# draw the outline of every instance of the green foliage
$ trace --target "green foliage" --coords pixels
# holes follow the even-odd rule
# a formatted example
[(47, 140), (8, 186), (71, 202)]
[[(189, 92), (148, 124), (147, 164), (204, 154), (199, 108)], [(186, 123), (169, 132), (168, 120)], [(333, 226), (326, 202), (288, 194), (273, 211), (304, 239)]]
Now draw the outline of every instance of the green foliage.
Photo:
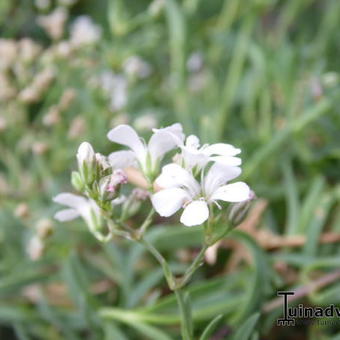
[[(268, 309), (278, 290), (305, 288), (326, 276), (326, 284), (305, 292), (296, 302), (324, 307), (332, 303), (340, 306), (340, 282), (335, 276), (339, 267), (340, 199), (339, 88), (339, 38), (340, 2), (336, 0), (319, 1), (315, 0), (283, 1), (274, 0), (224, 1), (174, 0), (156, 1), (82, 0), (64, 8), (68, 14), (63, 35), (54, 41), (39, 23), (38, 17), (54, 10), (63, 1), (49, 1), (46, 9), (38, 8), (34, 1), (16, 1), (0, 0), (0, 36), (18, 44), (24, 38), (32, 38), (40, 49), (30, 61), (22, 62), (22, 52), (16, 52), (8, 69), (3, 67), (6, 52), (0, 51), (0, 339), (89, 340), (180, 339), (180, 317), (175, 297), (170, 294), (158, 265), (142, 246), (117, 239), (100, 247), (80, 220), (61, 225), (52, 219), (57, 208), (51, 199), (57, 193), (70, 190), (69, 174), (76, 169), (75, 153), (81, 141), (89, 141), (102, 153), (109, 154), (116, 147), (105, 138), (109, 127), (127, 119), (143, 135), (147, 124), (161, 126), (180, 121), (188, 133), (196, 133), (204, 143), (227, 142), (242, 148), (243, 177), (259, 197), (267, 201), (267, 208), (259, 218), (254, 233), (233, 229), (227, 237), (232, 243), (219, 247), (216, 264), (199, 267), (188, 290), (194, 323), (194, 339), (242, 339), (279, 338), (281, 332), (290, 339), (297, 334), (298, 328), (281, 329), (275, 326), (282, 306)], [(185, 228), (170, 221), (157, 220), (158, 225), (150, 227), (146, 238), (168, 259), (173, 274), (183, 274), (203, 240), (202, 227)], [(69, 41), (72, 22), (82, 14), (89, 15), (102, 29), (100, 41), (66, 52), (59, 41)], [(302, 339), (339, 340), (339, 324), (323, 326), (310, 325), (304, 328)], [(52, 67), (54, 74), (34, 100), (23, 100), (23, 91), (32, 87), (41, 72)], [(152, 68), (149, 75), (126, 71), (126, 60), (137, 55)], [(261, 243), (261, 230), (280, 238), (280, 243), (266, 248), (267, 233)], [(102, 85), (103, 74), (114, 76), (114, 86), (106, 92)], [(138, 216), (129, 222), (137, 227), (145, 216)], [(53, 234), (45, 237), (40, 233), (48, 227), (53, 229)], [(237, 263), (235, 252), (244, 259)]]

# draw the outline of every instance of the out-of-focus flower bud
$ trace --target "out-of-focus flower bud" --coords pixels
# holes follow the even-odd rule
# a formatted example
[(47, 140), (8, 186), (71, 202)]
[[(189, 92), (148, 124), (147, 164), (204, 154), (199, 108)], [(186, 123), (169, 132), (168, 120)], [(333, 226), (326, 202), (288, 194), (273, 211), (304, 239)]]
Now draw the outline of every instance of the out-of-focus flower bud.
[(95, 44), (101, 37), (102, 31), (100, 27), (93, 23), (92, 19), (88, 16), (83, 15), (76, 18), (72, 24), (70, 32), (70, 43), (75, 47), (80, 47)]
[(68, 133), (68, 137), (71, 139), (75, 139), (83, 135), (86, 129), (86, 123), (85, 118), (79, 115), (72, 120)]
[(100, 184), (99, 182), (99, 187), (101, 199), (105, 201), (112, 200), (118, 197), (120, 191), (120, 187), (122, 184), (126, 184), (128, 180), (127, 176), (122, 169), (117, 169), (112, 174), (101, 179)]
[(37, 21), (40, 26), (44, 28), (51, 38), (55, 40), (59, 40), (62, 36), (64, 32), (64, 26), (67, 19), (68, 15), (65, 9), (60, 7), (58, 8), (57, 8), (51, 13), (49, 15), (39, 16)]
[(158, 17), (161, 13), (165, 5), (165, 1), (163, 0), (155, 0), (151, 2), (148, 8), (148, 11), (152, 17)]
[(36, 226), (37, 234), (43, 241), (45, 239), (52, 235), (53, 231), (53, 224), (51, 220), (47, 218), (46, 218), (39, 220)]
[(246, 217), (250, 207), (251, 203), (252, 200), (256, 197), (253, 191), (250, 191), (249, 199), (245, 201), (237, 203), (231, 204), (228, 210), (228, 218), (231, 223), (234, 227), (239, 225), (239, 224), (243, 222)]
[(17, 55), (17, 45), (15, 41), (14, 40), (6, 39), (0, 39), (0, 70), (5, 70), (9, 68), (15, 62)]
[(60, 112), (59, 108), (55, 105), (54, 105), (52, 106), (51, 106), (47, 113), (44, 115), (42, 121), (45, 126), (52, 126), (57, 124), (58, 123), (59, 123), (61, 117), (60, 116)]
[(123, 64), (123, 68), (126, 74), (131, 77), (135, 77), (143, 79), (144, 78), (148, 77), (151, 73), (152, 70), (150, 65), (138, 56), (131, 56), (127, 58)]
[(84, 184), (90, 185), (94, 181), (96, 174), (96, 159), (94, 151), (90, 143), (86, 142), (82, 142), (77, 151), (78, 168)]
[(150, 195), (150, 193), (146, 190), (139, 188), (134, 188), (131, 195), (136, 199), (142, 201), (146, 200)]
[(60, 110), (64, 111), (67, 110), (72, 103), (75, 98), (76, 94), (76, 90), (72, 88), (67, 88), (63, 93), (60, 100), (59, 105)]
[(324, 74), (323, 73), (321, 80), (323, 85), (327, 88), (331, 88), (336, 86), (339, 82), (339, 74), (335, 72), (328, 72)]
[(41, 155), (45, 153), (46, 153), (49, 148), (49, 146), (48, 144), (43, 142), (37, 142), (39, 141), (32, 143), (32, 152), (37, 155)]
[(41, 47), (32, 40), (27, 38), (25, 38), (19, 41), (19, 58), (25, 63), (29, 63), (33, 61), (39, 54), (41, 50)]
[(110, 165), (108, 161), (107, 162), (107, 157), (99, 153), (96, 153), (95, 156), (96, 164), (97, 168), (97, 172), (98, 176), (102, 176), (104, 172), (105, 175), (106, 170), (110, 168)]
[(43, 242), (39, 236), (35, 235), (28, 242), (26, 250), (29, 256), (32, 261), (36, 261), (37, 260), (42, 256), (45, 249), (45, 246)]
[(15, 216), (16, 216), (23, 219), (28, 217), (29, 215), (29, 208), (27, 204), (25, 203), (21, 203), (17, 205), (14, 212)]
[(133, 124), (136, 129), (137, 130), (141, 132), (149, 131), (158, 126), (158, 121), (155, 114), (151, 112), (150, 112), (136, 118)]

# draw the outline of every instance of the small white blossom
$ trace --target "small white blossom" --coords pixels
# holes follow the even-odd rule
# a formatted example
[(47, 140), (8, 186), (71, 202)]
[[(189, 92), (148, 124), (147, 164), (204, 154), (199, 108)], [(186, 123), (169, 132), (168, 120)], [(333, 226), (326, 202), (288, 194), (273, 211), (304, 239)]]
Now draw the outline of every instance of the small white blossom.
[(68, 14), (64, 8), (58, 7), (60, 8), (57, 8), (52, 12), (48, 15), (39, 16), (37, 20), (38, 24), (49, 34), (51, 38), (57, 40), (61, 38), (64, 32), (64, 26), (66, 22), (68, 15)]
[(110, 99), (110, 109), (114, 112), (122, 109), (126, 106), (128, 98), (128, 82), (125, 76), (118, 74), (114, 74), (110, 71), (105, 71), (101, 76), (99, 81), (104, 91)]
[(241, 202), (249, 199), (250, 195), (250, 190), (247, 184), (240, 182), (229, 184), (225, 184), (239, 176), (241, 172), (240, 167), (232, 167), (217, 163), (214, 163), (202, 179), (200, 184), (193, 176), (192, 173), (176, 164), (169, 164), (163, 167), (161, 175), (157, 178), (156, 183), (162, 189), (153, 195), (151, 200), (156, 211), (162, 216), (167, 217), (172, 215), (180, 209), (184, 207), (180, 220), (184, 225), (189, 226), (199, 225), (205, 222), (209, 217), (209, 206), (213, 203), (217, 204), (218, 200), (229, 202)]
[(157, 126), (158, 125), (158, 121), (156, 116), (153, 112), (149, 112), (139, 116), (134, 120), (133, 125), (138, 131), (147, 131), (151, 130)]
[(177, 142), (183, 142), (184, 137), (181, 124), (177, 123), (165, 128), (159, 129), (153, 129), (153, 134), (147, 144), (141, 139), (133, 128), (127, 125), (119, 125), (110, 131), (107, 136), (113, 142), (124, 145), (130, 148), (132, 151), (120, 151), (109, 154), (109, 163), (115, 168), (125, 168), (129, 166), (135, 166), (137, 161), (144, 174), (152, 177), (159, 167), (161, 160), (167, 152), (177, 147)]
[(223, 164), (229, 166), (239, 166), (241, 163), (241, 159), (235, 156), (239, 154), (241, 150), (229, 144), (223, 143), (210, 144), (205, 144), (200, 147), (200, 141), (197, 136), (193, 135), (189, 135), (186, 139), (185, 143), (180, 144), (180, 140), (178, 143), (182, 151), (180, 155), (176, 155), (175, 160), (179, 163), (185, 168), (190, 170), (196, 167), (200, 169), (211, 161)]
[(93, 23), (92, 19), (88, 16), (83, 15), (76, 18), (71, 26), (70, 35), (71, 35), (70, 40), (72, 45), (78, 47), (85, 45), (90, 45), (96, 43), (101, 37), (102, 32), (101, 28), (97, 25)]
[(106, 241), (111, 238), (111, 234), (103, 235), (101, 232), (103, 222), (102, 219), (100, 209), (96, 203), (96, 202), (90, 199), (87, 199), (81, 196), (70, 193), (59, 193), (53, 200), (57, 203), (68, 206), (70, 208), (61, 210), (55, 214), (54, 218), (61, 222), (69, 221), (81, 216), (86, 223), (89, 229), (98, 240), (102, 241)]
[(134, 77), (137, 77), (142, 79), (148, 77), (151, 73), (151, 66), (146, 62), (138, 56), (129, 56), (125, 61), (123, 65), (123, 68), (127, 75)]

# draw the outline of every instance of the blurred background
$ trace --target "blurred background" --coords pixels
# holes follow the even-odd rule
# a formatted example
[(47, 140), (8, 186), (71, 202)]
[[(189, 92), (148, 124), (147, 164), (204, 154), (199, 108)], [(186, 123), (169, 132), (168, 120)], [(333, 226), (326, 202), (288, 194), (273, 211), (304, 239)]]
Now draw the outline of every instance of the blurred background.
[[(81, 220), (61, 225), (52, 219), (57, 207), (50, 199), (57, 193), (70, 190), (70, 171), (76, 168), (75, 153), (80, 142), (89, 140), (100, 153), (109, 154), (116, 147), (105, 138), (108, 130), (117, 124), (128, 123), (146, 137), (150, 129), (178, 122), (182, 123), (187, 134), (196, 133), (203, 143), (228, 142), (242, 149), (243, 179), (253, 188), (258, 198), (246, 221), (226, 240), (208, 254), (207, 263), (195, 276), (190, 290), (198, 334), (215, 315), (224, 315), (211, 339), (307, 339), (340, 340), (340, 318), (322, 325), (307, 321), (306, 326), (276, 327), (276, 320), (282, 313), (282, 304), (275, 299), (278, 290), (299, 290), (299, 295), (292, 303), (313, 306), (340, 305), (340, 185), (340, 95), (339, 90), (340, 0), (217, 0), (213, 1), (193, 0), (0, 0), (0, 340), (106, 339), (111, 340), (160, 340), (179, 339), (179, 318), (174, 299), (169, 295), (157, 264), (140, 247), (121, 240), (102, 246), (89, 234)], [(168, 221), (159, 221), (159, 225), (151, 231), (150, 238), (172, 262), (172, 269), (180, 274), (196, 254), (201, 235), (200, 228), (185, 228)], [(260, 311), (260, 319), (251, 316)], [(113, 306), (111, 313), (104, 310)]]

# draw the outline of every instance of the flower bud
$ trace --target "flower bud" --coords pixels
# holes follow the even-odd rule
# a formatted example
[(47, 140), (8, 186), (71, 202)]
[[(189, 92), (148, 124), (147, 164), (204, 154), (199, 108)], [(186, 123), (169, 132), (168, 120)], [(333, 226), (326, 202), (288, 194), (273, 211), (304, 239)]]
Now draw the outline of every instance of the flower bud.
[(84, 184), (92, 184), (92, 183), (95, 178), (96, 171), (95, 167), (96, 163), (95, 154), (93, 149), (90, 143), (86, 142), (84, 142), (79, 146), (77, 155), (78, 165), (79, 170), (82, 180)]
[(238, 225), (243, 222), (246, 217), (250, 207), (251, 203), (252, 200), (256, 197), (253, 191), (250, 191), (249, 197), (250, 198), (245, 201), (237, 203), (232, 204), (229, 208), (228, 211), (228, 218), (231, 223), (234, 227)]
[(101, 179), (99, 186), (100, 196), (102, 200), (107, 201), (112, 200), (118, 196), (119, 194), (121, 184), (126, 184), (127, 182), (127, 177), (125, 173), (121, 170), (117, 169), (112, 174)]

